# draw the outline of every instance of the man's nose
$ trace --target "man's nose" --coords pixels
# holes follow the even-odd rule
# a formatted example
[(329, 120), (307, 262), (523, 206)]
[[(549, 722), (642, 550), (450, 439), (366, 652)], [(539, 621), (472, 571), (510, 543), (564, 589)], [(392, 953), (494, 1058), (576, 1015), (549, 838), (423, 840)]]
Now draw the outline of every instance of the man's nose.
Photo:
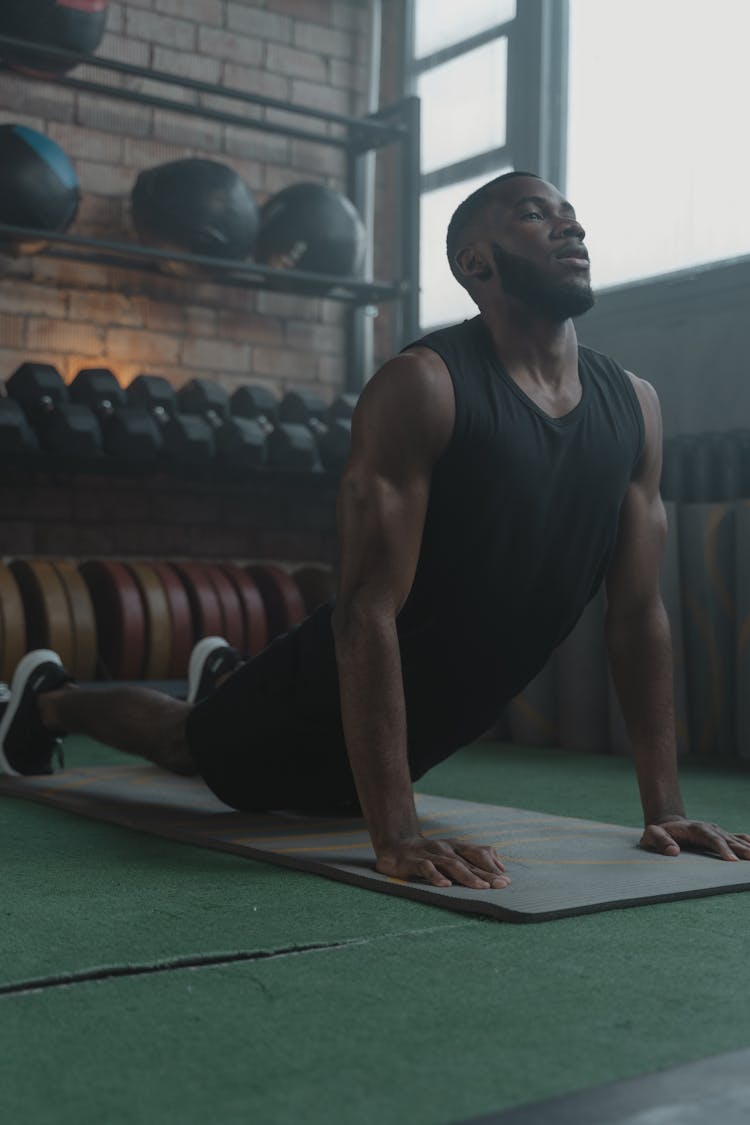
[(556, 237), (565, 238), (573, 237), (582, 240), (586, 238), (586, 232), (581, 223), (575, 219), (565, 218), (556, 229)]

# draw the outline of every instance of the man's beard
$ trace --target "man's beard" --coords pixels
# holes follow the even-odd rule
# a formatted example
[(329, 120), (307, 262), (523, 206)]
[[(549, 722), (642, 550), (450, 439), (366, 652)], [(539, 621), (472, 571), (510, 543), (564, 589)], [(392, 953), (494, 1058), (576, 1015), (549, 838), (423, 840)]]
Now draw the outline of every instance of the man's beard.
[(590, 285), (571, 284), (564, 279), (556, 280), (544, 272), (542, 268), (522, 257), (505, 251), (494, 242), (492, 246), (493, 257), (505, 292), (523, 302), (533, 312), (553, 321), (561, 322), (569, 318), (580, 316), (592, 307), (595, 299)]

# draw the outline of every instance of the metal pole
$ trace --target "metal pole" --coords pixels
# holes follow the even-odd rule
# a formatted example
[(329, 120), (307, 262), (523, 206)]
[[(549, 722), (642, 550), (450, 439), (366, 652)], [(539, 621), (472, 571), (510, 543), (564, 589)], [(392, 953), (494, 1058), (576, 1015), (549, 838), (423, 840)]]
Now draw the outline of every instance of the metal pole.
[[(327, 123), (359, 128), (361, 133), (368, 133), (374, 143), (388, 143), (391, 139), (388, 124), (377, 119), (363, 120), (355, 117), (322, 110), (191, 78), (99, 56), (83, 54), (0, 34), (0, 49), (4, 46), (27, 48), (44, 58), (58, 59), (101, 70), (159, 82), (182, 89), (190, 89), (200, 93), (269, 109), (277, 109), (287, 113)], [(89, 91), (138, 103), (221, 120), (223, 111), (207, 111), (206, 107), (167, 99), (127, 87), (116, 87), (61, 73), (54, 80), (59, 85)], [(267, 127), (281, 134), (303, 137), (331, 144), (344, 143), (326, 133), (320, 134), (291, 130), (279, 122)], [(239, 118), (249, 128), (266, 128), (266, 124), (255, 119)], [(230, 122), (238, 120), (236, 115), (227, 114), (224, 119)]]
[[(368, 234), (364, 273), (365, 280), (372, 280), (374, 265), (375, 202), (375, 180), (376, 152), (355, 151), (350, 147), (347, 154), (348, 184), (349, 195), (361, 215)], [(347, 319), (346, 369), (344, 391), (359, 393), (372, 372), (374, 360), (372, 306), (357, 306), (349, 309)], [(370, 115), (379, 109), (382, 23), (382, 0), (370, 0), (369, 11), (370, 53), (367, 110)]]
[(421, 168), (420, 151), (420, 102), (418, 97), (410, 96), (402, 103), (406, 129), (405, 137), (401, 142), (400, 181), (400, 212), (399, 233), (401, 266), (400, 275), (406, 286), (400, 302), (399, 349), (418, 337), (419, 331), (420, 218), (420, 172)]

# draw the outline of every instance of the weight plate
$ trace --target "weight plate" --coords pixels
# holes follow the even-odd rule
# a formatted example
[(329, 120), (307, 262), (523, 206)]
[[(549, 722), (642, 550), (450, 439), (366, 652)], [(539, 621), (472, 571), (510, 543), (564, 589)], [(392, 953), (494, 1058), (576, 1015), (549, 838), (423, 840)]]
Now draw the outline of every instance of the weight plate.
[(166, 593), (162, 582), (149, 563), (128, 561), (126, 565), (138, 585), (145, 610), (146, 628), (145, 657), (144, 676), (151, 680), (164, 680), (169, 678), (172, 659), (172, 633), (170, 611)]
[(219, 635), (223, 636), (227, 641), (241, 653), (245, 652), (245, 633), (243, 608), (236, 590), (234, 586), (218, 565), (210, 564), (204, 564), (204, 571), (212, 584), (220, 604), (222, 616), (222, 628)]
[(206, 636), (221, 635), (223, 624), (221, 607), (215, 589), (200, 563), (179, 561), (171, 563), (184, 585), (190, 605), (194, 629), (195, 640), (198, 640)]
[(185, 587), (171, 564), (151, 560), (150, 565), (163, 587), (169, 610), (171, 650), (168, 678), (186, 678), (190, 655), (194, 642), (194, 633), (190, 605)]
[(264, 602), (258, 586), (245, 569), (233, 563), (221, 563), (220, 568), (233, 584), (239, 596), (244, 611), (245, 637), (244, 653), (251, 657), (257, 655), (266, 647), (269, 637), (267, 616)]
[(248, 572), (258, 585), (265, 604), (268, 621), (269, 633), (271, 638), (286, 632), (293, 626), (300, 623), (306, 616), (304, 603), (300, 592), (291, 576), (279, 566), (268, 564), (252, 564), (247, 567)]
[(143, 675), (146, 646), (146, 617), (139, 589), (134, 578), (123, 563), (110, 560), (88, 560), (78, 567), (87, 586), (94, 606), (101, 659), (107, 678), (133, 680), (141, 679)]
[(10, 683), (15, 668), (27, 650), (26, 627), (23, 603), (17, 582), (7, 565), (0, 562), (0, 679)]
[(70, 669), (74, 662), (74, 647), (73, 624), (66, 594), (57, 572), (49, 561), (31, 559), (27, 560), (13, 560), (9, 565), (20, 590), (25, 613), (28, 645), (30, 649), (49, 648), (58, 653), (66, 669)]
[(74, 647), (74, 658), (69, 671), (78, 679), (84, 681), (94, 680), (96, 676), (97, 648), (97, 636), (95, 612), (87, 587), (75, 564), (68, 560), (55, 560), (51, 561), (65, 592), (71, 617)]

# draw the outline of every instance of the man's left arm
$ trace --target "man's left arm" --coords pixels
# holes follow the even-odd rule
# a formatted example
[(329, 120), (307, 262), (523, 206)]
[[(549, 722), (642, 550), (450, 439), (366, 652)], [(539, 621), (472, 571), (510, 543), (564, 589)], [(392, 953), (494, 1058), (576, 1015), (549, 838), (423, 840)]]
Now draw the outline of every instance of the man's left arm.
[(631, 481), (621, 509), (616, 547), (606, 578), (607, 595), (606, 642), (613, 678), (629, 735), (640, 792), (645, 828), (640, 845), (667, 855), (679, 855), (680, 844), (710, 850), (727, 860), (750, 859), (750, 835), (729, 833), (711, 823), (687, 819), (678, 780), (673, 694), (673, 662), (670, 626), (660, 593), (660, 568), (667, 531), (667, 517), (659, 491), (662, 462), (662, 424), (658, 397), (649, 383), (631, 376), (645, 419), (645, 447), (635, 476)]

